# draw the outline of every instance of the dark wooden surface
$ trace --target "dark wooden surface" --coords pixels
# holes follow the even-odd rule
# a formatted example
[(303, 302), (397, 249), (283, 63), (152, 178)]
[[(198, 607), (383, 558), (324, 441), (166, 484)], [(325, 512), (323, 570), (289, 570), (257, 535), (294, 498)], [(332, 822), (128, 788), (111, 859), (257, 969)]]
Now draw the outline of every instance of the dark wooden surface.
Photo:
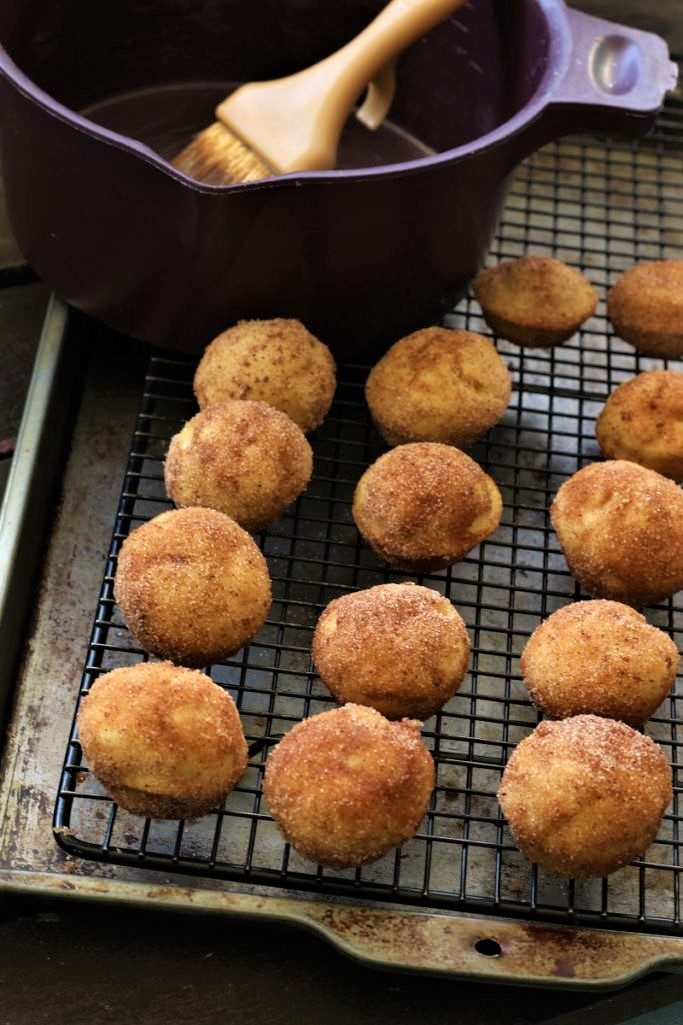
[[(541, 1022), (563, 1025), (580, 1020), (585, 1025), (620, 1025), (645, 1012), (657, 1012), (655, 1019), (665, 1025), (683, 1021), (683, 977), (654, 975), (616, 994), (578, 993), (515, 989), (377, 972), (350, 962), (314, 936), (280, 927), (151, 913), (118, 912), (77, 904), (36, 902), (7, 897), (0, 899), (0, 1025), (99, 1025), (137, 1023), (168, 1025), (190, 1021), (193, 1025), (258, 1023), (335, 1025), (349, 1022), (405, 1025), (461, 1022), (465, 1025), (536, 1025)], [(0, 442), (16, 434), (47, 295), (42, 285), (26, 284), (0, 291)], [(574, 5), (599, 15), (666, 34), (673, 50), (683, 51), (683, 0), (649, 3), (644, 0), (584, 0)], [(6, 222), (0, 212), (0, 268), (15, 266), (21, 260)], [(0, 452), (0, 494), (9, 462)]]

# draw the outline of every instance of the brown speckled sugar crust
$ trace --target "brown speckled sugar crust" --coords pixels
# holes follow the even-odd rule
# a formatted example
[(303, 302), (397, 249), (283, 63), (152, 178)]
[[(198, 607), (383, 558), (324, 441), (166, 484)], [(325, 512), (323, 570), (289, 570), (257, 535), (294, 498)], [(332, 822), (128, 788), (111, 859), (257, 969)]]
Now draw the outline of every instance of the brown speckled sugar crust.
[(415, 441), (432, 441), (467, 447), (499, 421), (508, 406), (511, 389), (510, 377), (507, 368), (489, 340), (473, 332), (431, 327), (416, 332), (395, 343), (372, 370), (366, 382), (365, 395), (375, 424), (388, 444), (395, 445)]
[(460, 687), (468, 665), (470, 645), (465, 623), (448, 599), (433, 590), (410, 583), (380, 585), (333, 600), (322, 613), (314, 633), (312, 653), (316, 670), (337, 701), (371, 706), (389, 718), (427, 718), (444, 705)]
[(579, 601), (557, 610), (533, 632), (521, 656), (520, 667), (524, 681), (536, 706), (553, 719), (588, 713), (621, 720), (634, 726), (642, 724), (659, 707), (674, 683), (680, 660), (676, 644), (661, 630), (648, 624), (644, 616), (625, 604), (605, 600)]
[(579, 271), (552, 257), (536, 255), (529, 255), (513, 260), (504, 261), (494, 267), (480, 271), (472, 285), (473, 291), (482, 308), (486, 322), (496, 334), (522, 346), (547, 348), (567, 341), (595, 311), (598, 299), (595, 289)]
[(229, 656), (249, 642), (265, 621), (271, 602), (270, 579), (265, 559), (251, 537), (230, 518), (215, 510), (193, 507), (163, 513), (134, 530), (124, 542), (120, 550), (114, 586), (115, 598), (133, 635), (147, 651), (184, 665), (204, 666)]
[(586, 591), (592, 595), (624, 602), (637, 607), (663, 600), (683, 588), (683, 492), (674, 482), (658, 474), (629, 461), (617, 460), (589, 465), (576, 473), (560, 487), (551, 507), (551, 519), (570, 570)]
[(609, 317), (617, 334), (640, 351), (649, 355), (674, 358), (683, 357), (683, 260), (666, 260), (641, 263), (627, 270), (618, 280), (608, 294), (607, 307)]
[(349, 704), (298, 723), (268, 755), (264, 781), (264, 798), (285, 839), (301, 854), (321, 864), (342, 868), (364, 864), (376, 860), (414, 835), (427, 810), (435, 779), (434, 761), (421, 739), (419, 722), (408, 720), (392, 723), (373, 709)]
[(233, 400), (212, 404), (192, 418), (171, 441), (164, 467), (165, 484), (169, 495), (178, 507), (205, 506), (223, 512), (252, 533), (272, 524), (305, 488), (310, 480), (313, 460), (312, 451), (302, 431), (287, 415), (263, 402)]
[(673, 795), (671, 769), (662, 750), (650, 739), (622, 723), (588, 714), (554, 722), (544, 721), (514, 749), (504, 772), (498, 793), (499, 802), (520, 851), (550, 874), (578, 878), (605, 876), (641, 856), (656, 837), (664, 813)]
[(324, 421), (332, 401), (336, 385), (336, 367), (329, 349), (317, 339), (296, 319), (277, 319), (241, 321), (218, 336), (207, 348), (197, 368), (194, 380), (195, 395), (202, 409), (211, 403), (228, 399), (246, 399), (262, 401), (284, 412), (306, 433)]
[(132, 813), (155, 818), (189, 818), (201, 816), (216, 806), (233, 788), (247, 769), (247, 747), (238, 713), (230, 696), (203, 674), (164, 663), (143, 663), (114, 670), (98, 678), (83, 701), (78, 719), (79, 738), (90, 769), (119, 804)]
[(596, 437), (602, 452), (607, 458), (630, 460), (678, 481), (683, 480), (683, 372), (670, 370), (655, 370), (644, 372), (618, 386), (610, 395), (596, 421)]
[(381, 456), (363, 474), (356, 488), (353, 501), (353, 517), (360, 532), (379, 557), (393, 565), (414, 572), (424, 572), (445, 567), (459, 560), (498, 527), (502, 511), (502, 497), (494, 481), (468, 456), (456, 448), (442, 444), (425, 442), (402, 445)]

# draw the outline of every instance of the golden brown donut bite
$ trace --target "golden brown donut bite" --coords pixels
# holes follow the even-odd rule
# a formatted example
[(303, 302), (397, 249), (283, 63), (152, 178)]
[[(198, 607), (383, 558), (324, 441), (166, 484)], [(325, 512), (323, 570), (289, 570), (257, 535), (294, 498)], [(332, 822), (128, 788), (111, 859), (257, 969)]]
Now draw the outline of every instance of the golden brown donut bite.
[(601, 451), (607, 458), (629, 460), (676, 480), (683, 480), (683, 373), (671, 370), (655, 370), (644, 372), (618, 386), (610, 395), (596, 421), (596, 435)]
[(677, 485), (653, 471), (623, 459), (586, 466), (571, 477), (560, 487), (551, 507), (551, 519), (572, 574), (591, 595), (615, 600), (636, 606), (651, 604), (671, 596), (683, 587), (683, 493)]
[(411, 583), (388, 583), (340, 597), (329, 604), (320, 617), (313, 638), (312, 653), (316, 671), (337, 700), (373, 707), (390, 719), (407, 717), (425, 720), (441, 708), (459, 688), (467, 669), (470, 647), (468, 634), (464, 622), (449, 600), (434, 590)]
[(250, 536), (230, 518), (214, 510), (195, 507), (165, 512), (134, 530), (124, 542), (120, 550), (114, 586), (115, 598), (132, 633), (146, 650), (174, 662), (190, 666), (204, 666), (229, 656), (248, 643), (264, 622), (271, 603), (270, 579), (265, 559)]
[(480, 271), (472, 285), (474, 294), (481, 306), (486, 322), (496, 334), (521, 346), (546, 348), (554, 346), (570, 339), (584, 322), (595, 312), (598, 296), (592, 285), (578, 270), (552, 257), (539, 255), (528, 255), (517, 259), (504, 261), (493, 267)]
[(78, 717), (79, 738), (90, 769), (120, 806), (135, 814), (155, 818), (194, 818), (204, 815), (221, 802), (241, 778), (247, 766), (247, 746), (237, 710), (229, 694), (203, 674), (164, 663), (144, 663), (117, 669), (98, 678), (84, 699)]
[(608, 294), (607, 301), (608, 314), (617, 334), (641, 352), (654, 356), (676, 358), (683, 356), (683, 260), (665, 260), (641, 263), (623, 273)]
[(309, 332), (297, 319), (278, 319), (241, 321), (215, 338), (207, 348), (197, 368), (194, 379), (194, 391), (201, 409), (212, 403), (229, 399), (246, 399), (262, 401), (284, 412), (306, 433), (323, 422), (332, 401), (336, 384), (336, 367), (329, 349)]
[(393, 565), (414, 572), (425, 572), (445, 567), (461, 559), (498, 527), (502, 511), (502, 497), (494, 481), (471, 459), (457, 448), (437, 443), (424, 442), (401, 445), (378, 458), (360, 478), (353, 498), (353, 517), (360, 532), (379, 557)]
[(579, 601), (559, 609), (536, 628), (526, 645), (520, 660), (521, 673), (535, 705), (551, 718), (563, 718), (588, 713), (623, 721), (634, 726), (640, 725), (654, 713), (669, 692), (675, 680), (680, 660), (676, 644), (662, 631), (648, 624), (644, 617), (629, 606), (606, 600)]
[(375, 425), (389, 445), (396, 445), (414, 441), (431, 441), (467, 447), (499, 421), (508, 406), (511, 388), (510, 378), (507, 368), (489, 340), (474, 332), (431, 327), (413, 333), (394, 344), (372, 370), (366, 382), (365, 394)]
[(263, 402), (229, 400), (210, 405), (187, 422), (180, 432), (171, 439), (164, 470), (167, 493), (178, 507), (205, 506), (221, 511), (251, 532), (263, 529), (279, 518), (289, 504), (304, 490), (310, 479), (313, 459), (311, 449), (302, 431), (287, 415)]
[(435, 779), (434, 761), (420, 738), (420, 723), (409, 720), (392, 723), (372, 708), (351, 704), (314, 716), (296, 725), (268, 755), (264, 781), (264, 795), (270, 812), (284, 836), (299, 853), (323, 865), (342, 868), (373, 862), (414, 835), (427, 810)]
[(655, 838), (672, 795), (672, 773), (662, 750), (650, 739), (623, 723), (587, 714), (557, 721), (544, 721), (514, 749), (503, 775), (497, 796), (516, 843), (524, 855), (551, 874), (579, 878), (606, 876), (642, 855)]

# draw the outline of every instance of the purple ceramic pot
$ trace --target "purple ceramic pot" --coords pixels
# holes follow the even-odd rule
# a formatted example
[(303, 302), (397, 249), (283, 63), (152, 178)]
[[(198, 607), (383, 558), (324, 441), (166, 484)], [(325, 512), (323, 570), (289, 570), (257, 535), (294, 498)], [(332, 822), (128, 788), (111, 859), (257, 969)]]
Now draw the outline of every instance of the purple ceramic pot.
[(570, 11), (561, 0), (473, 0), (416, 45), (402, 58), (391, 122), (434, 152), (417, 158), (381, 135), (372, 154), (365, 139), (359, 163), (383, 162), (379, 166), (302, 174), (233, 187), (203, 187), (173, 169), (165, 159), (192, 131), (212, 121), (212, 106), (234, 82), (279, 76), (313, 62), (354, 35), (383, 5), (381, 0), (283, 0), (277, 4), (258, 0), (125, 0), (104, 10), (88, 0), (0, 0), (0, 94), (4, 177), (12, 226), (23, 252), (38, 273), (70, 303), (121, 330), (157, 344), (195, 351), (240, 317), (297, 316), (342, 356), (369, 359), (403, 334), (434, 321), (453, 304), (482, 261), (495, 224), (509, 174), (524, 156), (547, 140), (572, 130), (599, 127), (642, 133), (648, 129), (676, 75), (662, 39)]

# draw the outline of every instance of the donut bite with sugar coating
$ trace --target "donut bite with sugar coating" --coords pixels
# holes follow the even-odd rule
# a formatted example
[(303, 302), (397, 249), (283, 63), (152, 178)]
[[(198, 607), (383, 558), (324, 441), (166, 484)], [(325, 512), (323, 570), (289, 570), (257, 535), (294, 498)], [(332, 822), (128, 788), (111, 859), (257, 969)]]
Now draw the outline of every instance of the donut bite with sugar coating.
[(287, 414), (305, 433), (322, 423), (332, 402), (336, 384), (336, 367), (329, 349), (309, 332), (297, 319), (279, 319), (241, 321), (215, 338), (207, 348), (197, 368), (194, 379), (194, 390), (200, 408), (228, 399), (246, 399), (262, 401)]
[(511, 389), (510, 377), (507, 368), (489, 340), (473, 332), (432, 327), (413, 333), (394, 344), (372, 370), (366, 382), (365, 393), (367, 402), (378, 430), (390, 446), (417, 441), (431, 441), (467, 447), (499, 421), (508, 406)]
[(312, 451), (302, 431), (286, 414), (262, 402), (234, 400), (212, 404), (188, 421), (180, 432), (171, 439), (164, 470), (167, 493), (178, 507), (205, 506), (223, 512), (251, 532), (262, 530), (279, 518), (288, 505), (304, 490), (310, 479), (313, 461)]
[(572, 574), (591, 595), (623, 602), (635, 606), (651, 604), (669, 597), (683, 587), (683, 491), (670, 480), (653, 471), (623, 459), (586, 466), (571, 477), (560, 487), (551, 507), (551, 520)]
[(114, 587), (115, 599), (132, 633), (147, 651), (180, 664), (191, 666), (204, 666), (233, 654), (249, 642), (265, 621), (271, 602), (270, 578), (264, 557), (250, 536), (230, 518), (214, 510), (195, 507), (165, 512), (134, 530), (123, 543), (119, 555)]
[(611, 459), (627, 459), (676, 480), (683, 480), (683, 373), (670, 370), (655, 370), (644, 372), (618, 386), (610, 395), (596, 422), (596, 437), (603, 455)]
[(351, 704), (319, 714), (296, 725), (268, 755), (264, 781), (264, 798), (285, 839), (302, 855), (322, 865), (343, 869), (374, 861), (414, 835), (427, 810), (435, 779), (434, 761), (420, 737), (420, 723), (409, 720), (391, 723), (374, 709)]
[(449, 600), (434, 590), (411, 583), (388, 583), (340, 597), (329, 604), (320, 617), (313, 637), (312, 654), (316, 670), (337, 701), (373, 707), (390, 719), (408, 717), (424, 720), (440, 709), (458, 690), (466, 673), (470, 649), (469, 637), (464, 622)]
[(534, 631), (526, 645), (520, 660), (521, 673), (534, 703), (547, 716), (557, 719), (588, 713), (623, 721), (634, 726), (642, 724), (659, 707), (674, 683), (680, 660), (676, 644), (662, 631), (648, 624), (644, 616), (625, 604), (606, 600), (579, 601), (557, 610)]
[(595, 311), (598, 299), (595, 289), (579, 271), (552, 257), (537, 255), (529, 255), (517, 259), (505, 261), (494, 267), (480, 271), (472, 285), (474, 294), (481, 305), (485, 321), (496, 334), (520, 346), (548, 348), (569, 340)]
[(135, 814), (153, 818), (195, 818), (204, 815), (221, 802), (243, 776), (247, 765), (247, 747), (239, 716), (231, 697), (204, 674), (164, 663), (144, 663), (117, 669), (98, 678), (84, 699), (78, 717), (79, 738), (90, 769), (121, 807)]
[(657, 835), (666, 808), (672, 798), (672, 771), (661, 749), (649, 738), (620, 722), (588, 714), (557, 721), (544, 721), (515, 748), (504, 771), (497, 796), (518, 848), (533, 862), (553, 875), (577, 878), (602, 877), (626, 865), (643, 854)]
[(608, 315), (617, 334), (641, 352), (652, 356), (675, 358), (683, 356), (683, 260), (666, 260), (641, 263), (627, 270), (618, 280), (608, 294), (607, 301)]
[(353, 498), (353, 517), (361, 534), (378, 556), (394, 566), (413, 572), (425, 572), (446, 567), (462, 559), (469, 551), (497, 529), (502, 512), (502, 497), (494, 481), (468, 456), (456, 448), (438, 443), (423, 442), (402, 445), (381, 456), (367, 469), (358, 482)]

